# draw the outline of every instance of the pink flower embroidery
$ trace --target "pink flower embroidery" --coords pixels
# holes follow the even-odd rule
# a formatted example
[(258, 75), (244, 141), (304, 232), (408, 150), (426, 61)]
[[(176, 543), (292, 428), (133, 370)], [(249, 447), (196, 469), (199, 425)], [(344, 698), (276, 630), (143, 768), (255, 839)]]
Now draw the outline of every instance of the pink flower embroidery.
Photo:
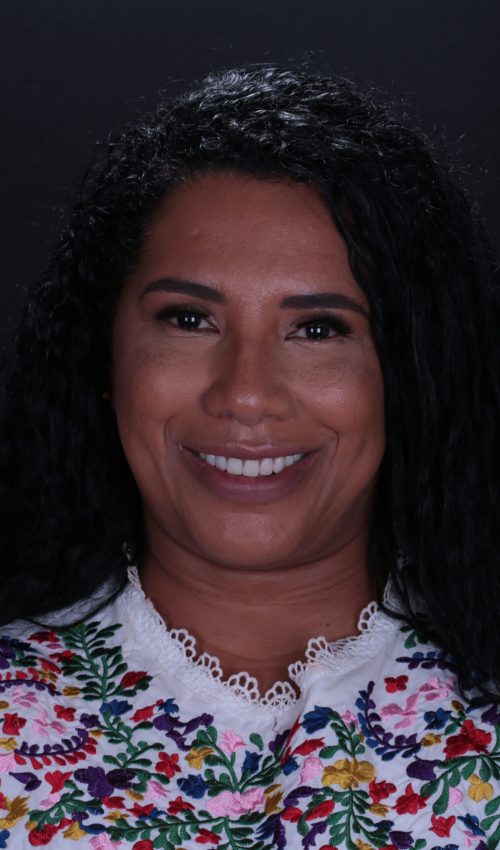
[(122, 845), (122, 841), (112, 841), (106, 834), (102, 833), (99, 835), (95, 836), (90, 840), (89, 845), (93, 850), (114, 850)]
[(205, 807), (211, 814), (218, 817), (223, 816), (233, 816), (240, 815), (253, 810), (261, 806), (265, 799), (263, 789), (257, 788), (242, 793), (236, 792), (224, 791), (206, 803)]
[(57, 803), (58, 803), (62, 793), (62, 790), (57, 792), (51, 792), (48, 797), (40, 801), (39, 805), (40, 809), (45, 810), (50, 808)]
[(15, 757), (12, 753), (9, 753), (5, 755), (0, 755), (0, 773), (5, 773), (15, 769), (17, 765)]
[(237, 733), (232, 730), (226, 730), (222, 735), (220, 745), (223, 750), (227, 753), (234, 753), (237, 749), (245, 746), (245, 743), (241, 737)]
[(36, 719), (32, 723), (32, 728), (34, 733), (43, 737), (49, 737), (50, 731), (48, 730), (52, 730), (60, 734), (66, 733), (66, 728), (65, 724), (57, 720), (50, 721), (47, 710), (45, 708), (41, 708)]
[(30, 707), (31, 705), (35, 705), (38, 701), (36, 694), (32, 692), (27, 692), (19, 686), (15, 686), (9, 695), (13, 704), (26, 708)]
[(162, 785), (158, 780), (152, 779), (148, 781), (146, 790), (144, 795), (144, 799), (148, 801), (156, 800), (156, 799), (169, 797), (169, 792)]
[(434, 700), (440, 698), (446, 698), (454, 689), (454, 683), (453, 679), (448, 679), (444, 681), (439, 680), (437, 677), (432, 677), (419, 688), (419, 692), (423, 694), (426, 701)]
[(341, 716), (345, 724), (349, 726), (352, 722), (357, 728), (358, 724), (357, 717), (349, 710), (346, 710)]
[(395, 725), (395, 729), (406, 728), (412, 725), (417, 715), (415, 707), (418, 697), (418, 693), (408, 697), (404, 708), (394, 703), (384, 706), (381, 710), (381, 714), (384, 719), (388, 717), (398, 715), (402, 716), (402, 720), (398, 721)]
[(300, 779), (301, 783), (306, 783), (311, 780), (322, 774), (324, 767), (322, 760), (314, 756), (310, 756), (304, 761), (300, 775)]
[(450, 787), (449, 792), (449, 803), (450, 807), (454, 805), (462, 802), (463, 798), (463, 793), (458, 788)]

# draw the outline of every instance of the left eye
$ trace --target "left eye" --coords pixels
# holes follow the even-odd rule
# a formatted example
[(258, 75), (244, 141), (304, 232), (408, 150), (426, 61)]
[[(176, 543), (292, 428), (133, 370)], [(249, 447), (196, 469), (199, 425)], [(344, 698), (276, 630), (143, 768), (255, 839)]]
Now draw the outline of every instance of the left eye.
[(320, 341), (337, 337), (344, 337), (351, 333), (351, 328), (341, 319), (337, 317), (320, 317), (300, 324), (296, 327), (298, 332), (296, 336), (313, 341)]
[(206, 321), (207, 315), (195, 310), (181, 310), (178, 308), (167, 308), (157, 313), (156, 318), (162, 321), (166, 321), (172, 324), (182, 330), (189, 331), (203, 329), (201, 326), (202, 322), (205, 322), (205, 327), (210, 327), (209, 323)]

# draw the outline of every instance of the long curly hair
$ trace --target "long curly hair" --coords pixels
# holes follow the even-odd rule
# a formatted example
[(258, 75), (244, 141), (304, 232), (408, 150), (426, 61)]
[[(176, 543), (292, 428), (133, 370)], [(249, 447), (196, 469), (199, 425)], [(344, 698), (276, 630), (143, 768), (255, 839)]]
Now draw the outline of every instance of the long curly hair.
[[(352, 272), (370, 301), (373, 331), (385, 382), (387, 450), (382, 464), (370, 562), (381, 594), (389, 573), (407, 612), (407, 619), (454, 656), (461, 688), (478, 686), (493, 696), (500, 690), (500, 551), (499, 492), (500, 434), (499, 292), (494, 280), (492, 256), (480, 222), (454, 172), (427, 142), (368, 94), (359, 93), (349, 82), (307, 72), (265, 66), (212, 74), (181, 96), (164, 102), (101, 149), (83, 181), (77, 203), (44, 274), (31, 289), (5, 380), (5, 399), (0, 419), (0, 546), (2, 554), (0, 622), (43, 616), (91, 596), (105, 583), (105, 600), (126, 581), (126, 543), (140, 563), (144, 540), (139, 494), (121, 449), (113, 412), (103, 400), (110, 364), (110, 341), (115, 308), (124, 281), (137, 261), (147, 224), (165, 194), (194, 176), (214, 170), (233, 170), (258, 177), (302, 182), (319, 188), (348, 247)], [(424, 617), (414, 608), (417, 597), (424, 603)]]

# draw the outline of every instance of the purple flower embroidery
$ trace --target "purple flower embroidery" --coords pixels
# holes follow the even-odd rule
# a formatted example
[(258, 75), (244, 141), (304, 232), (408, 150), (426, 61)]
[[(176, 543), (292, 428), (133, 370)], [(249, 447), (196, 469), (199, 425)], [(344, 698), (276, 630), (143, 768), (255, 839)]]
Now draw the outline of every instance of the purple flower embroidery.
[(406, 772), (409, 777), (427, 781), (432, 780), (436, 778), (435, 769), (442, 763), (438, 760), (425, 760), (417, 757), (407, 768)]

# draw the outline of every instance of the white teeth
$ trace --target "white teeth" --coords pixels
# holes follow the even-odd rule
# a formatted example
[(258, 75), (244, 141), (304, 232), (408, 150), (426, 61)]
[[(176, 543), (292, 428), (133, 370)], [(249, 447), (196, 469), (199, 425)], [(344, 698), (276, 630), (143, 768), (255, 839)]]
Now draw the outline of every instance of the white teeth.
[(273, 469), (274, 473), (278, 473), (282, 471), (285, 467), (285, 458), (283, 457), (279, 457), (274, 459), (273, 464)]
[(242, 470), (243, 476), (248, 477), (258, 477), (260, 473), (260, 464), (258, 460), (246, 460), (243, 465)]
[(260, 472), (259, 470), (261, 476), (267, 476), (273, 474), (273, 459), (269, 458), (261, 459), (260, 466)]
[(243, 469), (243, 463), (241, 459), (233, 458), (229, 458), (227, 461), (227, 472), (234, 475), (242, 475)]
[(244, 460), (237, 458), (221, 456), (210, 454), (199, 453), (199, 456), (210, 465), (215, 467), (232, 475), (251, 477), (268, 476), (279, 473), (285, 468), (294, 464), (305, 455), (299, 454), (284, 456), (273, 458), (264, 458), (260, 460)]

